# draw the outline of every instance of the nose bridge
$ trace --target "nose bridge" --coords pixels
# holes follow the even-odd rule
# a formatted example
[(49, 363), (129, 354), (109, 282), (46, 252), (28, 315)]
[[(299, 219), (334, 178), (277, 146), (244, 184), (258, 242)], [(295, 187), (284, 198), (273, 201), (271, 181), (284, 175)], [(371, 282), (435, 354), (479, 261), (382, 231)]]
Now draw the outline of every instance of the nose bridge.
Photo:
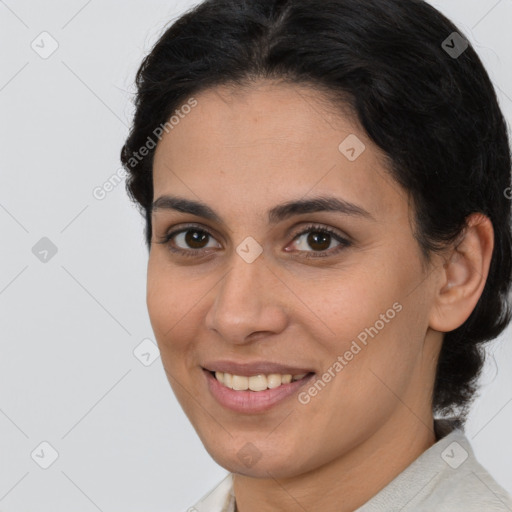
[[(276, 333), (282, 330), (286, 323), (286, 315), (275, 293), (275, 277), (269, 269), (261, 256), (250, 262), (235, 252), (230, 269), (215, 290), (215, 296), (206, 318), (207, 327), (216, 331), (224, 339), (233, 343), (241, 344), (245, 342), (250, 335), (256, 332)], [(238, 248), (247, 248), (243, 242)]]

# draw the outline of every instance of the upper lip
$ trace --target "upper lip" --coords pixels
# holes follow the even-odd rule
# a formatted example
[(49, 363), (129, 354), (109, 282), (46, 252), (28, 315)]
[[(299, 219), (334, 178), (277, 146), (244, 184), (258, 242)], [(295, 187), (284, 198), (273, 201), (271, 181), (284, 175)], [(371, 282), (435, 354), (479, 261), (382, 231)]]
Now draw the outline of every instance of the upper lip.
[(229, 373), (234, 375), (247, 376), (252, 376), (260, 374), (280, 374), (284, 375), (288, 374), (295, 375), (306, 374), (314, 371), (312, 369), (304, 367), (292, 366), (266, 361), (244, 362), (238, 362), (226, 360), (215, 360), (217, 361), (206, 362), (202, 367), (209, 371)]

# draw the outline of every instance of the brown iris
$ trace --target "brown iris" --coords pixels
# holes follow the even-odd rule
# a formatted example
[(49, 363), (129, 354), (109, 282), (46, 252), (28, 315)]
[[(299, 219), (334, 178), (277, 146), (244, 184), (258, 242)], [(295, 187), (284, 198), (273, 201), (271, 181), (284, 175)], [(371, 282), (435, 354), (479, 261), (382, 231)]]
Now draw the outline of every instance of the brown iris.
[[(314, 249), (321, 251), (329, 248), (331, 235), (324, 233), (316, 231), (312, 231), (307, 238), (307, 243)], [(315, 245), (321, 245), (321, 247), (315, 248)]]
[(200, 244), (204, 242), (209, 236), (207, 233), (196, 230), (197, 231), (192, 230), (188, 230), (185, 235), (185, 241), (189, 247), (199, 249), (204, 248)]

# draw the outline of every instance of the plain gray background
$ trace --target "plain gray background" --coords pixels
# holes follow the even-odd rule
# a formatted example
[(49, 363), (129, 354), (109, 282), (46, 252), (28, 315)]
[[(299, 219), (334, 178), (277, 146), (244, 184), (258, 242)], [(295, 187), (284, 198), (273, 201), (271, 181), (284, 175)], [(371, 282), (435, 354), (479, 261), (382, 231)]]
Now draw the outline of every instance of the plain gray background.
[[(167, 24), (197, 2), (78, 0), (37, 2), (0, 0), (0, 157), (0, 250), (1, 258), (0, 275), (0, 511), (87, 512), (183, 511), (211, 489), (227, 472), (210, 459), (173, 396), (156, 351), (145, 304), (146, 250), (143, 240), (143, 221), (127, 198), (123, 181), (99, 201), (92, 193), (120, 169), (119, 154), (132, 117), (133, 80), (138, 65)], [(489, 359), (482, 381), (481, 395), (474, 407), (466, 430), (478, 457), (502, 486), (512, 493), (512, 348), (510, 330), (489, 347)], [(512, 117), (512, 0), (448, 0), (432, 3), (455, 22), (475, 46), (490, 73), (509, 124)]]

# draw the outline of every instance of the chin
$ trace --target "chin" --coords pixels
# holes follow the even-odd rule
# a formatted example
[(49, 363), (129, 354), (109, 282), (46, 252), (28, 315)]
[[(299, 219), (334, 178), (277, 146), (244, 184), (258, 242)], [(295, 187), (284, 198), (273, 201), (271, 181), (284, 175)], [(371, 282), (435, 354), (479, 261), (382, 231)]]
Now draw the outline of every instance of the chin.
[(204, 445), (207, 451), (215, 462), (230, 472), (254, 478), (290, 478), (302, 473), (305, 469), (300, 467), (301, 463), (297, 459), (297, 453), (281, 449), (277, 446), (273, 447), (269, 446), (264, 450), (259, 450), (256, 444), (249, 441), (242, 444), (240, 448), (234, 448), (239, 444), (232, 441), (230, 445), (226, 446), (210, 446)]

